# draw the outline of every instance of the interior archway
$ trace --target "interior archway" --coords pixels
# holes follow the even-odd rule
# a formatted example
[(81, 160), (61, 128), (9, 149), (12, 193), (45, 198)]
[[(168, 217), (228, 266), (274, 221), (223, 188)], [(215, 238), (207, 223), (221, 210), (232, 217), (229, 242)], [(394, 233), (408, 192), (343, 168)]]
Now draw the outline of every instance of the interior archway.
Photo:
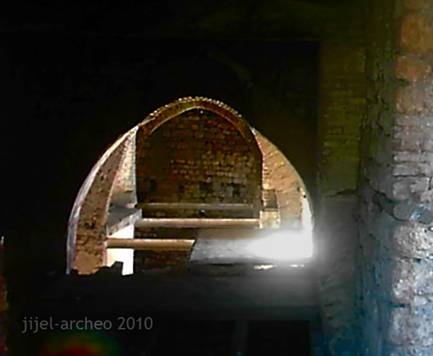
[[(307, 190), (293, 166), (273, 144), (252, 127), (234, 110), (221, 102), (201, 97), (190, 97), (180, 99), (153, 112), (141, 123), (119, 138), (104, 154), (93, 168), (78, 194), (70, 219), (68, 233), (68, 270), (75, 269), (81, 274), (93, 273), (103, 266), (111, 266), (115, 261), (122, 262), (123, 274), (129, 274), (136, 270), (167, 266), (176, 266), (191, 262), (202, 263), (247, 262), (304, 261), (312, 256), (312, 215)], [(195, 138), (196, 150), (190, 143)], [(165, 188), (155, 194), (160, 186)]]

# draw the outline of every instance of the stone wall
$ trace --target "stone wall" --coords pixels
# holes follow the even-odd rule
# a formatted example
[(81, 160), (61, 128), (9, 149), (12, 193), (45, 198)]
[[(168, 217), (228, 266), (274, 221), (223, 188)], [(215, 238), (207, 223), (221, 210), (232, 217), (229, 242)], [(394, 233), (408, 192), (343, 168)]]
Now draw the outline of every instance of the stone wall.
[(209, 111), (197, 110), (192, 110), (170, 120), (158, 128), (140, 145), (140, 149), (137, 153), (138, 160), (137, 173), (138, 180), (137, 185), (139, 202), (236, 203), (252, 204), (257, 207), (258, 189), (261, 184), (261, 157), (256, 157), (255, 152), (242, 136), (238, 129), (225, 119)]
[(433, 242), (432, 226), (433, 222), (432, 188), (433, 166), (433, 107), (432, 103), (433, 81), (432, 67), (433, 63), (433, 1), (425, 1), (405, 0), (402, 5), (402, 13), (398, 25), (398, 38), (396, 42), (398, 53), (394, 67), (396, 79), (399, 79), (395, 103), (396, 114), (393, 131), (392, 198), (394, 205), (391, 216), (397, 221), (391, 229), (387, 243), (391, 256), (390, 274), (385, 276), (389, 284), (390, 296), (394, 307), (390, 311), (390, 322), (387, 340), (394, 355), (433, 355), (433, 291), (431, 286)]
[(431, 228), (433, 218), (431, 202), (432, 152), (431, 136), (433, 123), (431, 102), (432, 78), (431, 70), (433, 49), (433, 1), (409, 0), (401, 2), (387, 0), (370, 4), (372, 14), (369, 25), (369, 37), (371, 45), (368, 58), (369, 91), (368, 96), (368, 119), (365, 127), (362, 177), (363, 181), (360, 233), (362, 252), (360, 258), (362, 269), (361, 295), (363, 338), (366, 342), (363, 355), (433, 355), (432, 303), (431, 276), (433, 269), (430, 257), (433, 246)]

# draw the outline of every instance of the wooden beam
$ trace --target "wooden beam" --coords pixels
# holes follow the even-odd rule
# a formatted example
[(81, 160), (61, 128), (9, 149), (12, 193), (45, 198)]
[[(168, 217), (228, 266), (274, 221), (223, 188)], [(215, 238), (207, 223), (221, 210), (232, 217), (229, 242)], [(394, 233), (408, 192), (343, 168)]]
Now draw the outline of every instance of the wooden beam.
[(138, 250), (159, 251), (187, 251), (191, 249), (195, 241), (196, 240), (176, 239), (146, 239), (124, 238), (108, 238), (106, 241), (106, 248), (121, 248)]
[(109, 209), (109, 212), (106, 227), (107, 231), (107, 235), (111, 235), (124, 228), (130, 225), (133, 225), (136, 221), (142, 217), (142, 211), (138, 209), (132, 208), (117, 207)]
[(135, 224), (135, 228), (226, 228), (243, 227), (256, 228), (260, 227), (260, 219), (244, 218), (233, 219), (205, 218), (144, 218), (138, 220)]
[(150, 202), (148, 203), (140, 203), (136, 204), (137, 208), (145, 210), (171, 210), (186, 209), (209, 210), (221, 210), (225, 211), (240, 210), (253, 210), (254, 208), (253, 204), (234, 203), (230, 204), (226, 203), (199, 203), (175, 202), (171, 203), (161, 202)]

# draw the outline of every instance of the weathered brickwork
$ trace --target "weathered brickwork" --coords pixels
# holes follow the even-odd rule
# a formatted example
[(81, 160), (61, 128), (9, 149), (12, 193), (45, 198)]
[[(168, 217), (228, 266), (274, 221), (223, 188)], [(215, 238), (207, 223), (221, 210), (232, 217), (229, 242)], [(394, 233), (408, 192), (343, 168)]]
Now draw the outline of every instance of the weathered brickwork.
[(128, 205), (132, 206), (137, 203), (136, 190), (135, 167), (135, 154), (136, 150), (135, 145), (135, 135), (129, 140), (125, 151), (121, 166), (120, 166), (114, 182), (113, 183), (113, 190), (111, 204), (114, 204), (122, 206)]
[(368, 74), (370, 79), (368, 118), (366, 126), (364, 158), (362, 171), (363, 187), (360, 233), (362, 251), (360, 262), (362, 267), (361, 304), (363, 312), (363, 338), (366, 342), (363, 352), (367, 355), (433, 355), (433, 290), (431, 286), (433, 269), (431, 261), (433, 236), (431, 229), (433, 214), (431, 199), (433, 168), (432, 142), (433, 110), (432, 103), (433, 1), (407, 0), (400, 2), (390, 1), (371, 2), (372, 15), (369, 26), (371, 43)]
[[(431, 261), (433, 236), (431, 226), (433, 222), (432, 189), (433, 165), (433, 90), (432, 81), (433, 77), (431, 69), (433, 64), (433, 1), (412, 1), (406, 0), (403, 4), (403, 9), (397, 42), (399, 49), (397, 64), (404, 58), (411, 58), (405, 73), (400, 66), (396, 65), (395, 70), (396, 77), (403, 80), (399, 85), (396, 98), (396, 119), (393, 135), (393, 199), (395, 203), (393, 214), (399, 221), (391, 232), (392, 263), (390, 269), (390, 296), (399, 307), (391, 309), (390, 322), (387, 340), (391, 345), (391, 349), (402, 350), (412, 349), (406, 354), (433, 354), (433, 292), (432, 283), (433, 265)], [(396, 189), (397, 183), (401, 186), (400, 190)]]
[(302, 213), (302, 198), (306, 191), (302, 181), (295, 169), (281, 152), (278, 148), (257, 131), (253, 130), (263, 156), (263, 169), (262, 173), (263, 189), (275, 191), (277, 199), (281, 226), (299, 226)]
[[(346, 23), (340, 28), (335, 28), (336, 33), (331, 33), (322, 41), (320, 49), (320, 102), (319, 106), (320, 124), (319, 136), (320, 140), (319, 189), (323, 195), (328, 196), (344, 191), (354, 191), (357, 186), (357, 180), (359, 157), (360, 126), (365, 112), (365, 47), (362, 24), (355, 22), (348, 31)], [(342, 27), (346, 28), (346, 36), (342, 31)]]
[(125, 158), (125, 153), (130, 145), (135, 135), (135, 130), (133, 129), (120, 138), (117, 142), (110, 147), (93, 168), (82, 187), (77, 198), (70, 218), (68, 230), (68, 269), (73, 268), (84, 274), (89, 274), (95, 272), (105, 264), (105, 256), (106, 224), (109, 204), (113, 193), (113, 184)]
[(141, 146), (141, 150), (137, 152), (138, 158), (143, 164), (137, 167), (137, 175), (141, 178), (138, 183), (138, 198), (140, 202), (181, 202), (214, 203), (250, 203), (254, 204), (257, 198), (257, 188), (261, 181), (260, 166), (256, 163), (261, 161), (260, 157), (256, 157), (250, 147), (237, 129), (226, 120), (211, 112), (193, 110), (172, 119), (154, 131)]

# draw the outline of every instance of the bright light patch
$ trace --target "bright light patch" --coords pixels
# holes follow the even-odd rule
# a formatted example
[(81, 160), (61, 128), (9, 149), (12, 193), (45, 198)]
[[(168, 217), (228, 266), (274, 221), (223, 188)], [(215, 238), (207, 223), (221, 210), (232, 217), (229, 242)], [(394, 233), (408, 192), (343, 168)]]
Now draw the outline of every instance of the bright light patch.
[(268, 260), (285, 261), (295, 261), (308, 259), (313, 256), (312, 228), (313, 228), (311, 212), (309, 206), (307, 198), (303, 198), (302, 229), (298, 230), (278, 230), (266, 236), (253, 240), (248, 249), (251, 254)]
[[(113, 264), (118, 261), (123, 263), (122, 275), (126, 275), (133, 274), (133, 270), (134, 250), (132, 249), (112, 248), (114, 249), (107, 249), (107, 266), (111, 266)], [(122, 229), (111, 235), (110, 234), (110, 238), (134, 238), (134, 225), (130, 225)]]
[(254, 268), (256, 270), (267, 270), (272, 269), (276, 266), (272, 265), (255, 265)]
[(306, 234), (302, 231), (279, 230), (281, 231), (276, 232), (271, 235), (252, 241), (249, 247), (249, 252), (255, 256), (271, 260), (287, 261), (296, 260), (301, 260), (311, 258), (313, 253), (312, 248), (311, 234)]

